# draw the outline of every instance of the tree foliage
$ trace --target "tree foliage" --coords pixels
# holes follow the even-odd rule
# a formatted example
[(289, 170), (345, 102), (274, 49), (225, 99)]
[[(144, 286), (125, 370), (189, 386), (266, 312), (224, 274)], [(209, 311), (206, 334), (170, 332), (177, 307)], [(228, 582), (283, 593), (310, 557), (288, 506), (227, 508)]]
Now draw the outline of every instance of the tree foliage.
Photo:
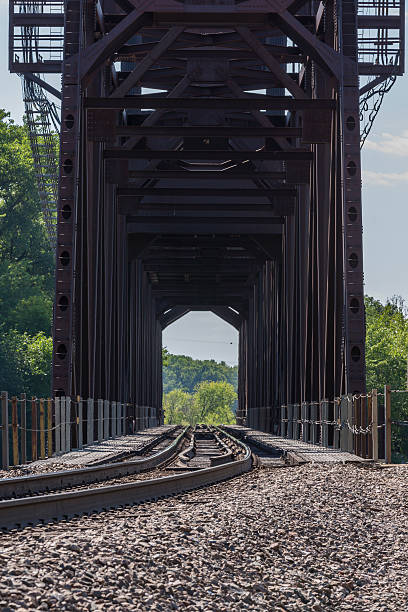
[(188, 393), (193, 394), (198, 384), (204, 381), (223, 382), (229, 382), (236, 390), (238, 381), (238, 366), (229, 366), (224, 362), (217, 362), (214, 360), (196, 360), (188, 356), (179, 355), (166, 354), (167, 364), (163, 371), (163, 389), (165, 394), (174, 389), (180, 389)]
[[(384, 304), (370, 297), (366, 297), (366, 354), (367, 386), (368, 390), (375, 389), (382, 391), (384, 385), (389, 384), (393, 390), (408, 390), (407, 382), (408, 336), (408, 311), (404, 300), (399, 296), (395, 296)], [(393, 425), (392, 432), (393, 461), (408, 461), (408, 427)], [(392, 420), (397, 421), (408, 421), (408, 391), (406, 393), (392, 394), (391, 406), (392, 410)]]
[(233, 408), (237, 398), (237, 394), (231, 384), (224, 382), (203, 381), (197, 385), (193, 395), (178, 389), (175, 389), (164, 395), (164, 400), (165, 422), (172, 424), (188, 424), (193, 426), (199, 423), (212, 424), (230, 424), (235, 423), (235, 416)]
[(36, 184), (32, 158), (26, 126), (16, 125), (5, 111), (0, 110), (0, 387), (14, 394), (25, 392), (30, 395), (46, 395), (50, 393), (52, 299), (54, 282), (54, 260), (45, 230)]

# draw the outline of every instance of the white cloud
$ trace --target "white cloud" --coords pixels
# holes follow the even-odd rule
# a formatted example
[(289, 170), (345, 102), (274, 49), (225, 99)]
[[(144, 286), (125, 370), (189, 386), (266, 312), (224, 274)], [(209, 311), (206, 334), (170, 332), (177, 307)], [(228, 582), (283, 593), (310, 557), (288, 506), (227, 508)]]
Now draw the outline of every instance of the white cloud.
[(367, 140), (364, 145), (364, 149), (376, 151), (386, 154), (401, 156), (408, 156), (408, 130), (404, 130), (401, 135), (395, 135), (388, 133), (382, 133), (381, 136), (382, 139), (376, 142), (372, 140)]
[(387, 173), (365, 170), (363, 173), (363, 184), (369, 187), (374, 186), (386, 186), (388, 187), (393, 185), (396, 183), (408, 183), (408, 171), (400, 173)]

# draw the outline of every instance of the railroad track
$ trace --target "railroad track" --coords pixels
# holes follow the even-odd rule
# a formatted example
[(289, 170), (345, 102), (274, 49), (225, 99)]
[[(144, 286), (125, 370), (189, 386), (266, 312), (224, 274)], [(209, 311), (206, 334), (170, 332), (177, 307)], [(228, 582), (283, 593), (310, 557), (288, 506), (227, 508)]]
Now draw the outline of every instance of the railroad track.
[[(252, 467), (252, 455), (248, 446), (220, 429), (205, 429), (201, 427), (196, 432), (187, 427), (171, 444), (146, 458), (79, 469), (0, 480), (0, 529), (7, 529), (99, 511), (161, 498), (217, 483), (249, 471)], [(161, 467), (160, 477), (129, 481), (129, 477), (145, 472)], [(101, 484), (104, 480), (124, 479), (117, 484)]]

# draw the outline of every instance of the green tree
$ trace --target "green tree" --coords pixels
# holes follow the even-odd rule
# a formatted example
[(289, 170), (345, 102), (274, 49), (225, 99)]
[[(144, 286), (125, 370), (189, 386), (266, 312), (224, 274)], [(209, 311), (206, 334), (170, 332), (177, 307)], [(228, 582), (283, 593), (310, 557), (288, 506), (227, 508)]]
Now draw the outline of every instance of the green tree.
[[(384, 385), (389, 384), (393, 390), (402, 390), (407, 389), (408, 324), (407, 309), (403, 299), (399, 296), (395, 296), (384, 305), (379, 301), (367, 296), (365, 301), (366, 311), (366, 356), (367, 386), (368, 390), (376, 388), (381, 392)], [(408, 461), (408, 427), (393, 425), (392, 435), (393, 462)], [(408, 421), (408, 393), (392, 394), (392, 420), (397, 421)]]
[(166, 424), (191, 424), (192, 416), (192, 409), (193, 403), (191, 395), (179, 389), (175, 389), (164, 395), (163, 404)]
[(217, 362), (214, 360), (196, 360), (188, 356), (167, 354), (167, 364), (163, 371), (163, 384), (164, 392), (167, 393), (173, 389), (180, 389), (192, 394), (199, 383), (205, 381), (228, 382), (237, 390), (238, 378), (238, 366), (229, 366), (224, 362)]
[(235, 415), (233, 411), (233, 407), (237, 397), (237, 395), (233, 387), (230, 383), (224, 382), (203, 381), (197, 387), (194, 396), (194, 411), (196, 423), (217, 424), (231, 424), (235, 423)]
[(37, 190), (32, 158), (26, 126), (16, 125), (5, 111), (0, 110), (0, 387), (14, 394), (25, 392), (31, 395), (46, 395), (50, 394), (51, 344), (50, 340), (54, 279), (54, 259), (47, 237)]
[(15, 330), (10, 330), (0, 338), (0, 385), (3, 390), (9, 391), (10, 395), (18, 395), (24, 392), (29, 396), (46, 397), (50, 396), (50, 382), (52, 351), (52, 339), (41, 332), (33, 336), (27, 333), (21, 333)]

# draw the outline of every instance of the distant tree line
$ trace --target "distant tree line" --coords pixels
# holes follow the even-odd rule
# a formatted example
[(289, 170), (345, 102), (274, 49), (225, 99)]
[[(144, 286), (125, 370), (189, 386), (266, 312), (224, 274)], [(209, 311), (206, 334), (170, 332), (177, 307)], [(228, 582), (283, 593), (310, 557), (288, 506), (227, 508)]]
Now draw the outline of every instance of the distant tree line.
[(229, 366), (224, 361), (218, 362), (214, 360), (200, 360), (184, 355), (176, 355), (170, 354), (165, 351), (164, 356), (165, 366), (163, 370), (163, 392), (167, 393), (175, 389), (179, 389), (187, 393), (193, 394), (198, 384), (204, 381), (217, 382), (228, 382), (236, 391), (238, 383), (238, 366)]

